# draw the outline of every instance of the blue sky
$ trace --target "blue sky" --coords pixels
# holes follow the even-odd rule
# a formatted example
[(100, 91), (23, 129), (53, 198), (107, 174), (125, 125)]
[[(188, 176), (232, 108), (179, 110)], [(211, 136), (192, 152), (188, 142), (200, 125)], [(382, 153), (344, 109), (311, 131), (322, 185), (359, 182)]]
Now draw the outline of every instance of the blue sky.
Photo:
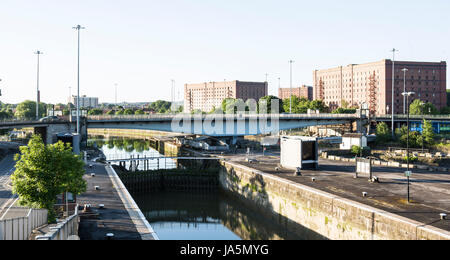
[(98, 96), (101, 102), (114, 102), (114, 83), (118, 84), (118, 101), (153, 101), (159, 99), (170, 99), (171, 78), (176, 80), (177, 94), (182, 95), (183, 84), (227, 80), (265, 81), (265, 73), (269, 74), (269, 94), (277, 94), (279, 76), (283, 87), (289, 87), (289, 60), (294, 59), (294, 84), (312, 84), (312, 70), (356, 63), (362, 63), (381, 60), (392, 56), (389, 50), (395, 47), (401, 51), (396, 55), (400, 60), (447, 61), (449, 56), (450, 36), (450, 2), (445, 0), (417, 1), (412, 0), (380, 1), (348, 1), (234, 0), (89, 0), (68, 1), (64, 0), (1, 0), (0, 5), (0, 69), (1, 102), (16, 103), (26, 99), (35, 99), (36, 79), (36, 57), (33, 53), (38, 49), (45, 53), (41, 59), (41, 95), (44, 102), (67, 102), (70, 86), (74, 95), (76, 86), (76, 32), (71, 28), (79, 23), (87, 28), (81, 34), (81, 93), (90, 96)]

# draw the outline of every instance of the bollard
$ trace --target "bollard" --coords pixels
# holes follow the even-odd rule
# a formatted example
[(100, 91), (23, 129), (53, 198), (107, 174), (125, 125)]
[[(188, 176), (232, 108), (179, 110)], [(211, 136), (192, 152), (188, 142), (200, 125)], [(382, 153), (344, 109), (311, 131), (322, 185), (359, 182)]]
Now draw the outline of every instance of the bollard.
[(112, 233), (107, 233), (105, 237), (106, 237), (106, 240), (113, 240), (114, 236), (114, 234)]
[(301, 168), (299, 167), (297, 167), (295, 173), (294, 171), (294, 176), (302, 176), (301, 173)]

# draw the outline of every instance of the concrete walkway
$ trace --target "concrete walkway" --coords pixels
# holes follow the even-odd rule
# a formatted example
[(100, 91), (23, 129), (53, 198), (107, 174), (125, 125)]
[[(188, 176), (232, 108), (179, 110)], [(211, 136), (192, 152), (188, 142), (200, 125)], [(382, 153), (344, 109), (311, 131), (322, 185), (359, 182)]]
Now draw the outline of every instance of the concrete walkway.
[[(105, 240), (106, 233), (114, 233), (114, 240), (141, 240), (142, 238), (120, 197), (116, 189), (113, 185), (104, 165), (90, 162), (94, 168), (87, 169), (87, 173), (84, 177), (88, 183), (87, 190), (84, 194), (78, 196), (77, 201), (79, 205), (91, 204), (94, 212), (99, 214), (98, 219), (91, 219), (81, 218), (79, 229), (79, 235), (81, 240)], [(106, 209), (99, 209), (99, 204), (104, 204)], [(94, 186), (100, 186), (100, 190), (95, 190)], [(91, 177), (91, 173), (96, 173), (95, 177)]]
[[(374, 167), (374, 175), (380, 178), (381, 183), (370, 183), (367, 176), (354, 179), (355, 166), (351, 163), (340, 162), (324, 160), (320, 160), (320, 171), (302, 171), (302, 176), (294, 177), (293, 170), (275, 170), (279, 163), (279, 157), (255, 155), (256, 163), (249, 163), (244, 161), (245, 156), (229, 156), (230, 160), (240, 164), (266, 173), (271, 174), (348, 199), (355, 201), (377, 208), (442, 229), (450, 231), (450, 220), (440, 220), (440, 213), (450, 213), (450, 173), (432, 172), (414, 169), (410, 188), (412, 203), (407, 204), (407, 183), (404, 173), (406, 169), (382, 167)], [(362, 196), (363, 192), (369, 193), (367, 199)], [(313, 176), (317, 181), (312, 181)]]

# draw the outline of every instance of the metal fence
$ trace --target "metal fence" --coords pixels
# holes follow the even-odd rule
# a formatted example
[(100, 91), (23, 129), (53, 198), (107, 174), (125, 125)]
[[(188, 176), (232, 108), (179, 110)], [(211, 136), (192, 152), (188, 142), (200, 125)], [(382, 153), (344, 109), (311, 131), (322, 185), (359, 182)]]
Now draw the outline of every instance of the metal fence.
[(177, 117), (189, 118), (194, 119), (200, 118), (204, 119), (216, 116), (220, 116), (226, 119), (242, 119), (244, 118), (255, 119), (267, 117), (269, 118), (274, 117), (281, 119), (288, 119), (311, 118), (342, 118), (346, 119), (351, 118), (359, 118), (359, 114), (210, 114), (202, 115), (180, 114), (156, 114), (152, 115), (111, 115), (91, 116), (87, 116), (87, 119), (91, 121), (97, 121), (120, 120), (171, 120)]
[(50, 232), (44, 235), (36, 237), (36, 240), (67, 240), (71, 238), (71, 237), (75, 237), (78, 238), (79, 217), (78, 212), (78, 204), (75, 208), (75, 213), (71, 216), (55, 226), (56, 227), (50, 227)]
[(15, 218), (11, 219), (4, 220), (0, 220), (0, 240), (28, 240), (29, 237), (33, 230), (44, 225), (48, 223), (48, 211), (43, 209), (30, 209), (26, 217)]

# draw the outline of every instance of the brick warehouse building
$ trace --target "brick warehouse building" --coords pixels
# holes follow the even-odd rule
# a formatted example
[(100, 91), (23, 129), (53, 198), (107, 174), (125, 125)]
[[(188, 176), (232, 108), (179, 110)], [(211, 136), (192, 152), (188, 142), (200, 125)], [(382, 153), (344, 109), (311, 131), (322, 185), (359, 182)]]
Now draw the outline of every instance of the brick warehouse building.
[[(307, 99), (309, 100), (313, 100), (314, 95), (313, 94), (313, 87), (311, 86), (307, 86), (303, 85), (303, 86), (295, 88), (292, 88), (292, 95), (296, 96), (300, 98), (302, 97)], [(291, 89), (289, 88), (279, 88), (279, 90), (278, 97), (281, 99), (286, 99), (290, 98), (291, 94)]]
[(184, 106), (185, 112), (191, 112), (197, 110), (208, 112), (216, 108), (220, 108), (224, 99), (229, 98), (241, 99), (245, 101), (249, 99), (253, 99), (257, 101), (261, 98), (268, 95), (268, 82), (254, 82), (232, 81), (227, 82), (213, 82), (197, 84), (185, 84), (184, 91)]
[[(388, 114), (392, 113), (392, 60), (382, 60), (382, 61), (358, 65), (354, 64), (330, 69), (320, 70), (313, 71), (314, 99), (322, 100), (333, 109), (341, 106), (343, 101), (349, 102), (350, 106), (355, 106), (359, 107), (361, 102), (368, 104), (370, 109), (373, 114)], [(403, 114), (403, 97), (401, 94), (404, 90), (404, 73), (402, 69), (407, 68), (406, 77), (406, 91), (411, 91), (416, 93), (414, 97), (410, 98), (410, 103), (415, 99), (419, 99), (425, 102), (430, 102), (440, 109), (447, 105), (446, 94), (446, 62), (419, 62), (395, 61), (395, 76), (394, 101), (396, 114)]]

